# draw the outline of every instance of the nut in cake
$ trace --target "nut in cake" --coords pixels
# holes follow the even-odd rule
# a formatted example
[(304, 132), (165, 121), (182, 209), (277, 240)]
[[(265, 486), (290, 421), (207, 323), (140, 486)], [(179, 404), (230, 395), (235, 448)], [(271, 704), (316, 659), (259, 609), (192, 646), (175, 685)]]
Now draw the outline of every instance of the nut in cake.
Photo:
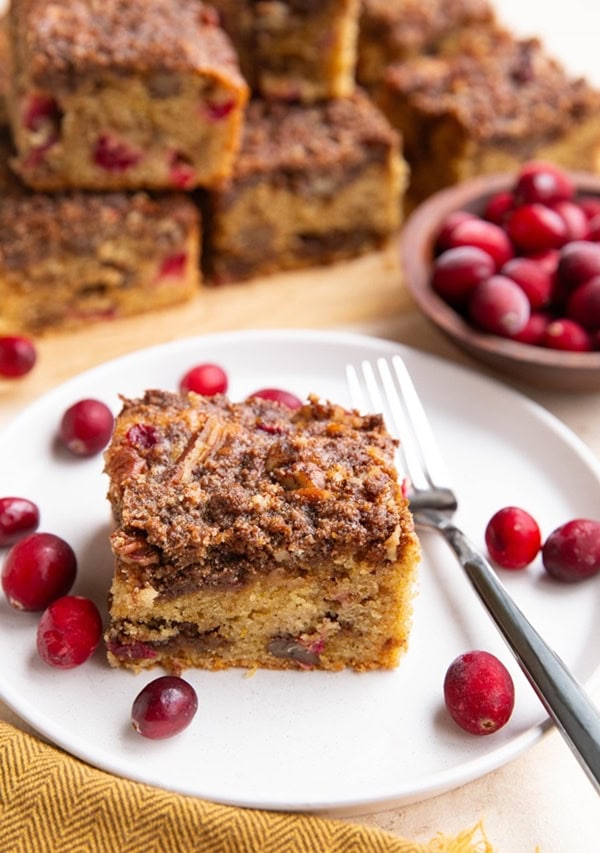
[(148, 391), (141, 399), (125, 399), (105, 459), (110, 485), (108, 494), (117, 524), (112, 536), (115, 566), (106, 639), (110, 664), (134, 670), (159, 665), (175, 673), (189, 667), (216, 669), (231, 667), (338, 670), (347, 667), (362, 670), (394, 667), (407, 645), (419, 548), (411, 516), (394, 469), (395, 442), (386, 432), (380, 415), (365, 416), (313, 398), (297, 411), (257, 397), (235, 404), (222, 397), (183, 396), (163, 391)]

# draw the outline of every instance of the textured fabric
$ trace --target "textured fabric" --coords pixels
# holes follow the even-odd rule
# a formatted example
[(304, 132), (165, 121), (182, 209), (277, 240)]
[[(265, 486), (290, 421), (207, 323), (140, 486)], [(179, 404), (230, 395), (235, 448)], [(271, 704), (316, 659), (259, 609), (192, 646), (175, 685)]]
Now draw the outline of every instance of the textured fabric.
[(398, 838), (378, 830), (318, 817), (241, 809), (219, 805), (118, 778), (90, 766), (24, 732), (0, 721), (0, 852), (5, 853), (358, 853), (491, 853), (492, 849), (479, 825), (452, 839), (439, 836), (426, 845)]

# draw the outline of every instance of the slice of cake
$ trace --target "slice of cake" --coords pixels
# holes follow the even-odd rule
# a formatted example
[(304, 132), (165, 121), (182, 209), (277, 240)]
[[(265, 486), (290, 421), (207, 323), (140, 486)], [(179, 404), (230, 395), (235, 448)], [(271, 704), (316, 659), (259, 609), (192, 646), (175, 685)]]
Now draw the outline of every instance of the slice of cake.
[(359, 0), (322, 0), (318, 3), (299, 0), (214, 0), (213, 5), (219, 10), (223, 24), (237, 48), (243, 73), (255, 92), (269, 99), (281, 99), (309, 103), (327, 98), (348, 96), (354, 90), (359, 10)]
[(390, 121), (403, 135), (405, 155), (411, 168), (410, 201), (417, 202), (439, 189), (480, 174), (516, 170), (525, 161), (533, 158), (552, 161), (566, 168), (593, 171), (600, 170), (600, 94), (583, 79), (570, 77), (561, 64), (547, 53), (537, 39), (517, 39), (506, 33), (488, 31), (487, 35), (465, 39), (462, 48), (443, 56), (415, 58), (389, 67), (375, 98)]
[(219, 669), (236, 666), (278, 669), (315, 668), (330, 670), (393, 668), (407, 645), (419, 548), (407, 502), (401, 491), (394, 466), (395, 442), (386, 432), (380, 415), (365, 416), (313, 398), (297, 411), (257, 397), (235, 404), (220, 396), (209, 398), (152, 390), (139, 399), (125, 399), (105, 460), (116, 527), (111, 537), (115, 567), (106, 640), (110, 664), (134, 670), (159, 665), (174, 673), (189, 667)]
[(326, 264), (380, 247), (396, 232), (400, 224), (402, 198), (407, 180), (406, 164), (401, 154), (399, 136), (362, 92), (348, 98), (336, 99), (310, 106), (253, 100), (248, 108), (241, 149), (231, 180), (223, 187), (207, 193), (205, 208), (206, 235), (203, 257), (206, 280), (217, 283), (234, 281), (283, 270)]
[(199, 262), (201, 225), (198, 209), (186, 195), (176, 193), (152, 197), (145, 193), (106, 193), (90, 194), (74, 191), (56, 194), (37, 193), (23, 187), (7, 166), (12, 149), (8, 138), (0, 133), (0, 333), (21, 332), (34, 335), (75, 328), (95, 321), (115, 319), (169, 306), (190, 299), (197, 294), (200, 281)]
[(9, 14), (13, 64), (9, 115), (18, 155), (15, 165), (25, 182), (36, 189), (53, 190), (69, 187), (102, 190), (129, 189), (182, 189), (214, 185), (230, 173), (239, 142), (241, 124), (248, 91), (229, 38), (219, 26), (217, 12), (197, 0), (26, 0), (13, 0)]

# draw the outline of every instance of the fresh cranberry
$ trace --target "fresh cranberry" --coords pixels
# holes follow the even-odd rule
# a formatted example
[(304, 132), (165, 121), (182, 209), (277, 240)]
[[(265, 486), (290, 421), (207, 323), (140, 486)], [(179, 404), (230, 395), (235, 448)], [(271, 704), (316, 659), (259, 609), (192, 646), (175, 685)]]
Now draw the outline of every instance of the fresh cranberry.
[(557, 249), (548, 249), (531, 253), (527, 253), (526, 257), (530, 260), (538, 264), (548, 275), (553, 276), (556, 274), (560, 257), (560, 251)]
[(479, 328), (490, 333), (507, 337), (511, 337), (519, 333), (525, 327), (530, 315), (530, 306), (527, 297), (522, 289), (513, 281), (505, 276), (495, 275), (477, 285), (471, 295), (468, 305), (468, 311), (471, 321)]
[(448, 237), (448, 243), (450, 247), (467, 246), (474, 246), (488, 253), (493, 258), (497, 270), (514, 255), (512, 246), (504, 230), (495, 224), (479, 218), (467, 218), (455, 226)]
[(178, 189), (185, 190), (190, 188), (196, 183), (196, 171), (192, 164), (181, 154), (176, 152), (171, 155), (169, 167), (169, 179), (171, 184)]
[(600, 274), (600, 244), (586, 241), (573, 241), (562, 248), (560, 254), (557, 273), (560, 281), (567, 289), (572, 290), (591, 278)]
[(593, 520), (581, 518), (577, 518), (567, 522), (554, 530), (544, 542), (542, 550), (542, 560), (545, 570), (553, 577), (564, 582), (574, 582), (582, 580), (597, 574), (600, 570), (600, 522)]
[(471, 246), (460, 246), (443, 252), (434, 262), (431, 281), (432, 287), (442, 299), (456, 305), (462, 305), (468, 298), (476, 285), (490, 277), (495, 272), (495, 262), (489, 254), (481, 249)]
[(37, 354), (34, 346), (31, 340), (22, 336), (2, 336), (0, 339), (0, 376), (7, 378), (16, 378), (24, 376), (34, 367), (37, 358)]
[(578, 205), (571, 201), (560, 201), (552, 204), (552, 209), (561, 216), (564, 221), (567, 228), (567, 241), (580, 240), (585, 240), (589, 236), (590, 230), (589, 222), (585, 214)]
[(524, 204), (514, 210), (507, 223), (507, 231), (510, 238), (519, 250), (530, 253), (551, 248), (559, 248), (564, 244), (567, 238), (567, 227), (561, 216), (550, 208), (538, 203)]
[(69, 544), (61, 538), (51, 533), (33, 533), (14, 544), (6, 556), (2, 569), (2, 587), (11, 605), (19, 610), (34, 611), (44, 610), (52, 601), (67, 594), (75, 580), (77, 565), (75, 554)]
[(103, 134), (98, 137), (94, 150), (93, 158), (96, 165), (108, 172), (124, 172), (137, 165), (141, 160), (143, 156), (143, 152), (135, 148), (128, 143), (110, 134)]
[(191, 391), (204, 396), (212, 396), (218, 394), (223, 394), (227, 391), (228, 385), (228, 378), (226, 372), (218, 365), (211, 363), (203, 363), (192, 368), (186, 372), (180, 382), (179, 388), (181, 393), (185, 394)]
[(5, 497), (0, 499), (0, 546), (4, 547), (12, 545), (24, 536), (33, 532), (38, 527), (40, 515), (38, 506), (28, 499), (20, 497)]
[(507, 506), (497, 511), (488, 522), (485, 532), (485, 539), (489, 554), (493, 561), (503, 568), (510, 569), (522, 569), (531, 563), (537, 555), (541, 546), (541, 532), (536, 520), (527, 512), (519, 507)]
[(287, 391), (276, 388), (266, 388), (255, 391), (248, 398), (256, 397), (277, 402), (291, 409), (297, 409), (302, 407), (303, 403), (297, 396)]
[(466, 220), (476, 218), (474, 214), (468, 211), (460, 210), (449, 214), (442, 225), (438, 234), (436, 242), (436, 253), (442, 253), (453, 246), (449, 241), (451, 237), (452, 232), (457, 225)]
[(598, 215), (600, 215), (600, 198), (596, 196), (580, 196), (577, 200), (578, 205), (589, 221), (593, 220)]
[(74, 404), (65, 411), (60, 424), (59, 436), (64, 446), (75, 455), (83, 457), (93, 456), (101, 451), (107, 444), (112, 434), (114, 423), (114, 417), (108, 406), (99, 400), (91, 399), (83, 399)]
[(543, 346), (550, 348), (564, 351), (583, 352), (590, 351), (593, 347), (592, 339), (589, 333), (579, 324), (568, 318), (560, 318), (550, 322), (546, 328), (543, 340)]
[(588, 240), (595, 242), (600, 242), (600, 214), (592, 218), (589, 222), (589, 227)]
[(459, 655), (450, 665), (444, 678), (444, 698), (447, 709), (456, 723), (467, 732), (476, 735), (488, 735), (497, 731), (507, 723), (511, 716), (514, 706), (514, 683), (509, 671), (497, 657), (485, 651), (474, 650)]
[(523, 166), (518, 174), (514, 191), (515, 200), (518, 205), (533, 203), (547, 204), (570, 199), (574, 196), (574, 186), (570, 177), (562, 170), (554, 164), (540, 161), (530, 161)]
[(536, 311), (531, 313), (530, 317), (526, 324), (520, 332), (511, 337), (515, 341), (531, 345), (542, 346), (548, 324), (551, 322), (551, 317), (548, 313)]
[(508, 261), (501, 269), (501, 274), (515, 281), (525, 293), (532, 309), (538, 309), (547, 306), (550, 302), (552, 291), (552, 276), (546, 271), (542, 265), (530, 259), (523, 257), (517, 257)]
[(483, 217), (487, 220), (499, 226), (503, 227), (506, 223), (510, 214), (514, 207), (514, 197), (511, 191), (503, 191), (497, 193), (490, 198), (485, 205), (483, 212)]
[(571, 293), (567, 303), (567, 316), (578, 323), (585, 328), (592, 331), (600, 329), (600, 274), (590, 279), (581, 285)]
[(185, 272), (188, 260), (188, 255), (184, 251), (167, 256), (163, 261), (160, 267), (158, 275), (158, 279), (171, 278), (182, 278)]
[(97, 607), (90, 599), (80, 596), (68, 595), (57, 599), (48, 606), (42, 615), (37, 630), (37, 650), (43, 661), (52, 666), (64, 669), (68, 669), (81, 665), (90, 657), (99, 644), (102, 633), (102, 620)]
[(162, 676), (150, 682), (142, 689), (133, 702), (131, 718), (134, 729), (143, 736), (150, 739), (164, 739), (180, 733), (189, 725), (197, 710), (198, 702), (195, 690), (188, 682), (176, 676)]

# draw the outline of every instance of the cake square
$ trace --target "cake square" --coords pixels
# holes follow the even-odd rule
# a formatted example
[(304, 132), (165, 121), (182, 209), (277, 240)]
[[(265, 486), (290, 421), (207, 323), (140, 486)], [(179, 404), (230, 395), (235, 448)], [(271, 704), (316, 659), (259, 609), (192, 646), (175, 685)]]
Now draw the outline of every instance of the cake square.
[(359, 22), (359, 33), (357, 51), (357, 81), (367, 89), (381, 80), (388, 65), (426, 54), (434, 54), (451, 47), (455, 38), (466, 31), (497, 26), (495, 12), (488, 0), (362, 0)]
[(409, 510), (394, 468), (395, 441), (387, 433), (380, 415), (363, 416), (313, 397), (298, 410), (255, 397), (236, 404), (222, 396), (204, 397), (150, 389), (139, 399), (124, 399), (105, 458), (109, 498), (117, 524), (111, 538), (116, 566), (110, 596), (110, 621), (105, 636), (110, 664), (135, 671), (158, 665), (175, 674), (189, 667), (216, 669), (235, 667), (282, 669), (366, 670), (395, 667), (408, 642), (419, 547)]
[(199, 262), (201, 225), (198, 209), (186, 195), (175, 193), (151, 197), (146, 193), (86, 193), (75, 191), (53, 194), (36, 193), (24, 187), (7, 166), (12, 150), (8, 137), (0, 136), (0, 332), (36, 335), (79, 327), (95, 321), (115, 319), (169, 306), (190, 299), (197, 294), (200, 281)]
[(375, 96), (376, 101), (391, 123), (403, 135), (405, 155), (411, 169), (410, 202), (414, 204), (441, 188), (481, 174), (517, 170), (528, 158), (552, 161), (565, 168), (592, 171), (600, 171), (600, 94), (582, 78), (571, 77), (560, 62), (547, 53), (538, 39), (517, 39), (510, 34), (490, 30), (486, 35), (465, 39), (462, 49), (444, 55), (417, 58), (388, 67)]
[(402, 197), (408, 179), (399, 136), (376, 107), (359, 91), (349, 97), (307, 106), (255, 99), (249, 104), (241, 147), (232, 178), (222, 187), (205, 194), (205, 217), (204, 272), (207, 282), (219, 283), (235, 281), (278, 271), (330, 263), (380, 247), (399, 229)]
[(215, 184), (230, 173), (237, 149), (248, 91), (229, 38), (219, 26), (216, 11), (196, 0), (69, 0), (13, 0), (9, 12), (12, 65), (9, 110), (12, 131), (18, 155), (14, 166), (28, 185), (43, 190), (78, 188), (97, 190), (144, 189), (184, 189)]
[(213, 5), (219, 10), (223, 25), (236, 45), (244, 75), (256, 93), (268, 99), (280, 99), (310, 103), (327, 98), (348, 96), (354, 90), (359, 10), (359, 0), (323, 0), (319, 3), (293, 0), (215, 0)]

